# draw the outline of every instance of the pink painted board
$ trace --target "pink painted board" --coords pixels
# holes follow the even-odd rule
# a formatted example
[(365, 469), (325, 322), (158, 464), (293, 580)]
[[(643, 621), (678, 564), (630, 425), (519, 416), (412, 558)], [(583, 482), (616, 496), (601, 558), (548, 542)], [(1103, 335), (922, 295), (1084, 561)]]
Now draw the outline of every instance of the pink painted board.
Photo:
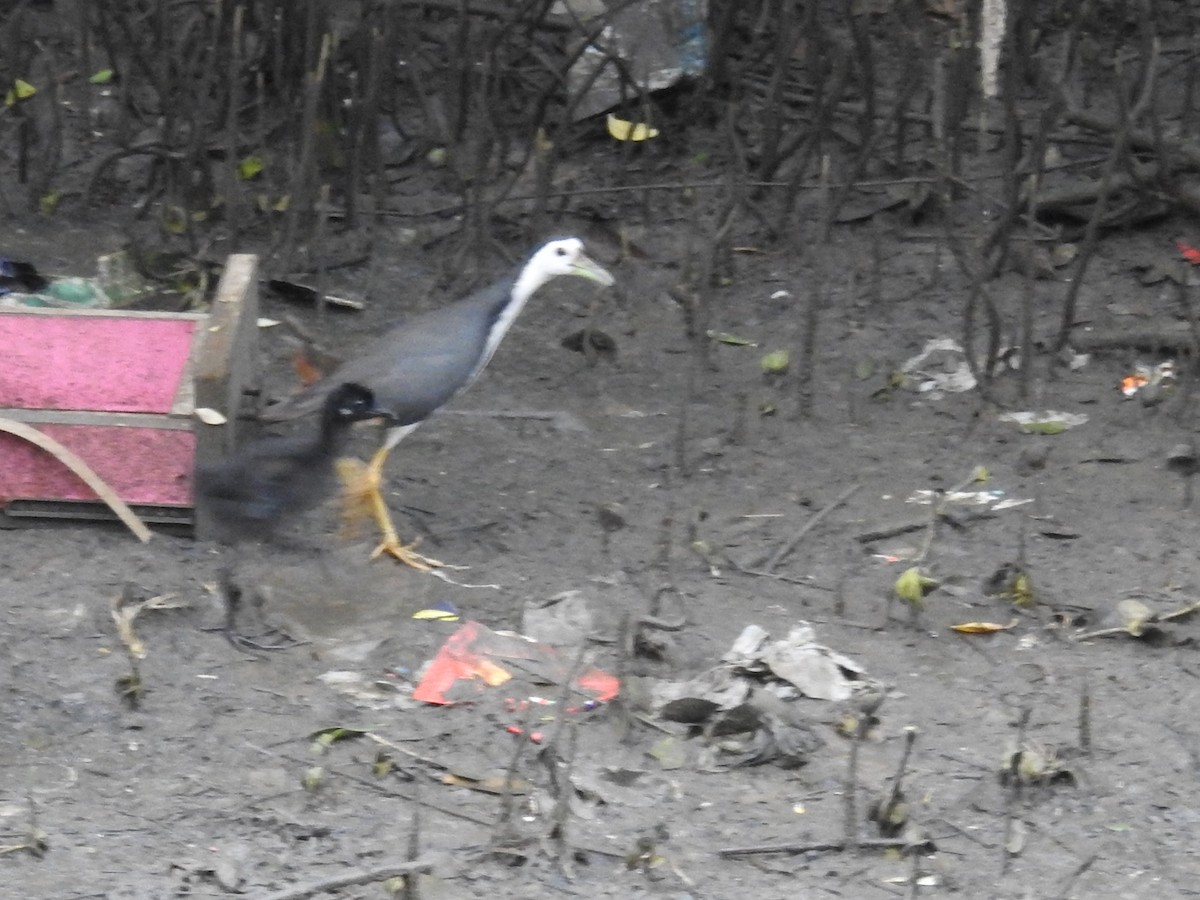
[[(195, 448), (195, 437), (192, 431), (119, 426), (40, 424), (37, 428), (76, 453), (127, 503), (168, 506), (190, 506), (192, 502), (191, 477)], [(0, 505), (14, 499), (97, 500), (96, 495), (72, 472), (39, 448), (12, 435), (0, 432)]]
[(181, 382), (197, 324), (197, 320), (177, 319), (0, 314), (0, 408), (169, 413)]

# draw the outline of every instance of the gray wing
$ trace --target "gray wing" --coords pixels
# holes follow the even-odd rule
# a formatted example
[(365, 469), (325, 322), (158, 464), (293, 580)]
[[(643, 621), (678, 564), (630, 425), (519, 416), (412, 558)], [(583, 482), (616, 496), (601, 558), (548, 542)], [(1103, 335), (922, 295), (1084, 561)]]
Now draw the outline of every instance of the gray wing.
[(368, 343), (324, 379), (288, 399), (267, 409), (261, 417), (268, 422), (299, 418), (319, 410), (328, 394), (341, 383), (357, 383), (373, 391), (377, 404), (395, 415), (397, 427), (420, 422), (469, 384), (482, 357), (489, 330), (509, 296), (512, 282), (506, 281), (490, 286), (460, 302), (416, 316)]

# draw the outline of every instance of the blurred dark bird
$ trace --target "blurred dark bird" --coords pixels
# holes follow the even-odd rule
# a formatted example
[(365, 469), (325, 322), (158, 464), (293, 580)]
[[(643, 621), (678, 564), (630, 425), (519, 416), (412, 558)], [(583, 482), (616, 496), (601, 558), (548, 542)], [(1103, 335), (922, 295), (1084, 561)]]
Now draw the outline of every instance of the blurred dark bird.
[(315, 434), (264, 438), (253, 442), (220, 462), (198, 471), (195, 491), (204, 500), (224, 539), (230, 542), (271, 537), (278, 524), (288, 517), (315, 507), (334, 492), (336, 482), (334, 463), (353, 424), (359, 421), (390, 417), (378, 404), (371, 390), (354, 383), (340, 383), (324, 398), (319, 426)]
[[(218, 463), (198, 470), (195, 487), (196, 498), (212, 517), (221, 542), (234, 546), (246, 541), (274, 539), (278, 527), (289, 518), (313, 508), (334, 493), (337, 481), (333, 466), (354, 422), (389, 416), (369, 389), (353, 383), (339, 383), (324, 397), (318, 426), (314, 434), (268, 437), (253, 442)], [(235, 645), (250, 643), (232, 632), (240, 591), (233, 582), (234, 563), (230, 559), (222, 569), (220, 580), (226, 603), (226, 634)]]
[(314, 413), (340, 382), (355, 382), (370, 389), (391, 420), (383, 444), (368, 465), (353, 459), (341, 468), (348, 487), (348, 509), (353, 513), (370, 512), (383, 534), (374, 556), (386, 553), (415, 568), (426, 570), (443, 564), (421, 555), (400, 541), (380, 490), (383, 466), (392, 448), (441, 407), (469, 386), (485, 367), (528, 299), (542, 286), (557, 276), (574, 275), (608, 286), (615, 282), (611, 274), (587, 256), (578, 238), (563, 238), (545, 243), (510, 276), (448, 306), (420, 314), (373, 340), (324, 379), (268, 410), (262, 418), (273, 422)]

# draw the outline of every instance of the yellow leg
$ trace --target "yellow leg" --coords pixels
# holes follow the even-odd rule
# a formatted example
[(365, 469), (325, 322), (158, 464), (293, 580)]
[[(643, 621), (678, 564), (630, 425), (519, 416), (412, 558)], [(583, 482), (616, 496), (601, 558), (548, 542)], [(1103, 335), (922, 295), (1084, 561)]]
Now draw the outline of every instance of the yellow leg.
[(372, 559), (386, 553), (401, 562), (421, 571), (427, 571), (445, 564), (414, 552), (420, 538), (407, 546), (400, 541), (381, 491), (383, 466), (389, 454), (389, 448), (381, 447), (373, 457), (370, 463), (364, 466), (359, 460), (345, 459), (338, 461), (338, 471), (347, 487), (344, 514), (348, 521), (370, 515), (375, 519), (382, 536), (381, 542), (372, 555)]

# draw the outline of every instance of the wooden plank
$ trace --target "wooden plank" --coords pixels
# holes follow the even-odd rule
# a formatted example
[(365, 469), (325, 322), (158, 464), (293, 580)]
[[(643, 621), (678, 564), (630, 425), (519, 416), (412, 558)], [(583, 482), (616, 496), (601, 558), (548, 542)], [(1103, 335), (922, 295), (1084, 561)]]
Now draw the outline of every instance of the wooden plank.
[(192, 430), (193, 424), (191, 417), (166, 416), (152, 413), (115, 413), (80, 410), (61, 410), (0, 408), (0, 417), (30, 424), (48, 424), (107, 426), (134, 428), (155, 428), (165, 430)]
[(161, 311), (102, 309), (57, 308), (43, 307), (0, 307), (0, 315), (24, 315), (60, 317), (66, 314), (73, 318), (101, 318), (193, 320), (198, 321), (207, 319), (208, 313), (184, 313)]
[[(229, 257), (211, 306), (208, 322), (203, 327), (205, 333), (193, 361), (195, 408), (212, 408), (225, 416), (225, 424), (207, 425), (194, 418), (196, 448), (194, 463), (196, 467), (212, 464), (228, 455), (236, 446), (238, 418), (243, 394), (259, 384), (257, 334), (258, 302), (258, 256), (250, 254), (236, 254)], [(211, 516), (200, 498), (193, 497), (196, 538), (203, 540), (211, 539), (215, 530)]]

